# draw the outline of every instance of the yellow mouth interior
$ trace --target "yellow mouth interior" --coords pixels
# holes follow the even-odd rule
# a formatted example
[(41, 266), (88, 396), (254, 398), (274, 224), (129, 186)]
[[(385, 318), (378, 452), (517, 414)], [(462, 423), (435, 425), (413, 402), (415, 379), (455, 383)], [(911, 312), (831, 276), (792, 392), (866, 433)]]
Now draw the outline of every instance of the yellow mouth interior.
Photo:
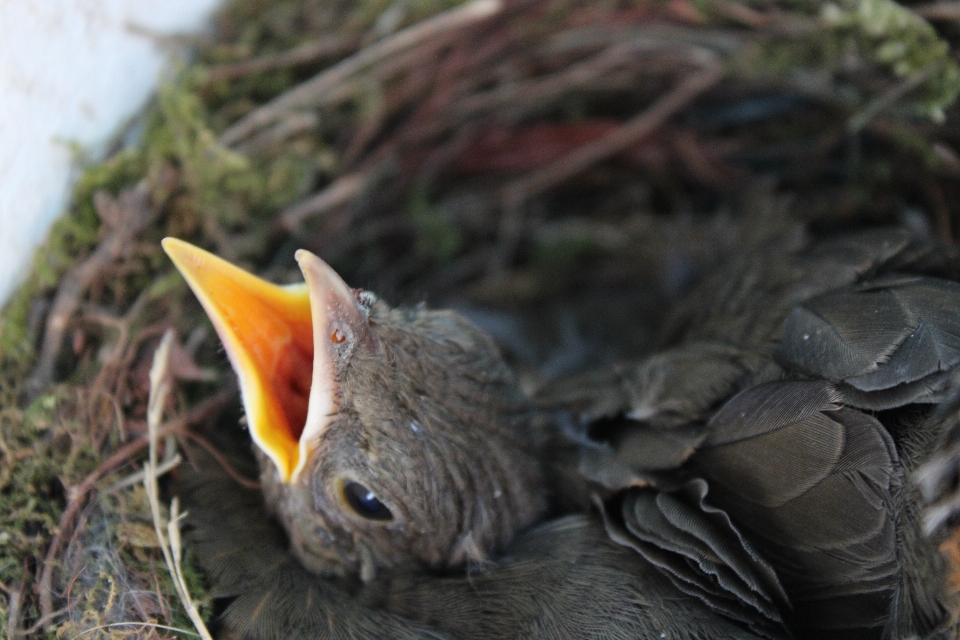
[(182, 274), (208, 314), (238, 377), (249, 428), (253, 440), (275, 463), (282, 479), (289, 482), (298, 465), (300, 453), (299, 442), (306, 421), (314, 352), (310, 304), (306, 285), (278, 286), (257, 277), (193, 245), (173, 238), (165, 238), (162, 246)]

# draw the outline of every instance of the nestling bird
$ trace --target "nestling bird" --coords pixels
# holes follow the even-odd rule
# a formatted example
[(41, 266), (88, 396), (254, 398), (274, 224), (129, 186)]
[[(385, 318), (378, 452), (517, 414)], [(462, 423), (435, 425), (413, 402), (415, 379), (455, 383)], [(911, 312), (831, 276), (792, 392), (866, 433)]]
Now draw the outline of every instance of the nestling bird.
[[(460, 316), (446, 311), (392, 308), (368, 292), (350, 289), (323, 261), (305, 251), (296, 254), (307, 283), (287, 288), (269, 284), (179, 240), (166, 239), (165, 248), (209, 314), (237, 374), (259, 464), (264, 503), (282, 526), (296, 560), (286, 553), (282, 536), (255, 524), (259, 498), (241, 493), (222, 518), (203, 508), (195, 520), (198, 555), (215, 581), (215, 593), (236, 598), (224, 618), (242, 638), (360, 637), (905, 638), (944, 630), (955, 605), (946, 587), (944, 560), (921, 530), (921, 498), (908, 477), (943, 441), (956, 420), (956, 366), (960, 360), (960, 285), (941, 277), (949, 263), (937, 246), (899, 230), (879, 230), (820, 241), (798, 234), (721, 267), (666, 320), (662, 351), (642, 361), (586, 373), (545, 388), (537, 402), (524, 396), (493, 342)], [(595, 497), (604, 517), (561, 513), (571, 496), (558, 495), (574, 485)], [(945, 454), (928, 472), (931, 499), (951, 500), (954, 488), (942, 481), (957, 458)], [(220, 505), (231, 490), (215, 480), (188, 486), (194, 505)], [(931, 530), (953, 515), (949, 506)]]

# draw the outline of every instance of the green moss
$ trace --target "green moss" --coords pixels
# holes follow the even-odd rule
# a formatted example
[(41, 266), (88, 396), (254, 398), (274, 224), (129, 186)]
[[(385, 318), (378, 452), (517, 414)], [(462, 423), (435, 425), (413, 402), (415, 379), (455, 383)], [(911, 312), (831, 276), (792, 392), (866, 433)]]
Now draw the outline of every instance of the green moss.
[(45, 555), (47, 546), (58, 524), (63, 504), (59, 478), (83, 477), (95, 468), (99, 460), (80, 422), (73, 417), (74, 395), (66, 386), (57, 386), (40, 396), (22, 411), (10, 402), (10, 386), (6, 385), (3, 392), (4, 409), (0, 410), (0, 533), (0, 582), (12, 585), (18, 584), (23, 577), (23, 569)]
[(818, 28), (790, 38), (776, 37), (747, 48), (734, 64), (741, 74), (749, 78), (767, 75), (790, 76), (807, 86), (814, 85), (849, 103), (854, 110), (880, 97), (841, 81), (844, 73), (862, 74), (862, 69), (846, 69), (851, 60), (860, 65), (871, 63), (905, 82), (920, 85), (896, 101), (898, 109), (906, 111), (908, 116), (929, 118), (937, 122), (943, 122), (945, 110), (954, 103), (960, 91), (960, 67), (950, 54), (948, 43), (939, 37), (931, 25), (910, 10), (891, 0), (840, 0), (822, 5), (816, 17)]
[(559, 282), (568, 278), (572, 270), (582, 268), (585, 261), (601, 256), (605, 251), (597, 245), (595, 239), (582, 235), (565, 235), (561, 237), (542, 239), (534, 246), (532, 262), (543, 283), (544, 289), (549, 289), (551, 282)]
[(938, 122), (945, 120), (944, 110), (954, 102), (960, 90), (960, 68), (950, 54), (948, 43), (941, 39), (931, 25), (910, 10), (891, 0), (844, 0), (824, 4), (820, 14), (823, 23), (830, 27), (836, 35), (847, 35), (854, 39), (862, 56), (893, 71), (899, 78), (908, 79), (917, 74), (929, 75), (915, 107), (923, 114)]
[(146, 145), (152, 157), (175, 164), (180, 170), (187, 197), (183, 203), (199, 218), (209, 217), (230, 228), (242, 229), (260, 223), (302, 194), (309, 171), (309, 158), (293, 150), (270, 157), (263, 157), (253, 160), (220, 144), (209, 124), (209, 114), (198, 88), (198, 77), (188, 72), (177, 81), (163, 86), (159, 93), (159, 110), (147, 134)]

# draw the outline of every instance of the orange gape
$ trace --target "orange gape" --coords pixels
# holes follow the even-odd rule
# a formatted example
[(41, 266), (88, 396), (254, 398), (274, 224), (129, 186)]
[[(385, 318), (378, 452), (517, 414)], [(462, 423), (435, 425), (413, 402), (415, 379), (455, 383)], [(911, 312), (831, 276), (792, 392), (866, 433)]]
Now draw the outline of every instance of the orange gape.
[(305, 285), (279, 286), (263, 280), (213, 255), (180, 240), (166, 238), (163, 246), (185, 278), (207, 312), (239, 377), (249, 425), (254, 440), (274, 461), (284, 477), (289, 477), (299, 461), (299, 442), (307, 416), (313, 364), (313, 327), (308, 293)]

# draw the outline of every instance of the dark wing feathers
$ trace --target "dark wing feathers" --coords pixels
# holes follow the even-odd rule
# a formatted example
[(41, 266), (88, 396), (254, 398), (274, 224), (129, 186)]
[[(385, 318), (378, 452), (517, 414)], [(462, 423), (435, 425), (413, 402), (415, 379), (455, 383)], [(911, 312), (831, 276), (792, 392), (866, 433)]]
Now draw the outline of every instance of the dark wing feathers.
[(915, 326), (910, 314), (888, 290), (860, 292), (854, 305), (851, 292), (842, 291), (815, 298), (794, 308), (787, 316), (780, 344), (773, 357), (782, 365), (806, 374), (836, 382), (875, 370), (880, 362), (885, 362)]
[[(918, 378), (904, 372), (906, 353), (898, 358), (895, 351), (902, 346), (925, 349), (933, 354), (908, 364), (919, 371), (937, 362), (942, 370), (960, 363), (960, 314), (951, 312), (960, 306), (960, 284), (928, 277), (885, 275), (891, 268), (929, 267), (939, 253), (932, 243), (920, 241), (901, 229), (883, 229), (797, 246), (786, 240), (765, 250), (739, 256), (707, 277), (665, 320), (664, 348), (643, 361), (592, 371), (552, 384), (540, 394), (545, 404), (575, 409), (588, 422), (617, 415), (627, 416), (656, 431), (704, 421), (722, 402), (749, 385), (785, 375), (775, 362), (790, 371), (836, 382), (840, 391), (850, 391), (846, 403), (863, 408), (883, 409), (914, 401), (938, 402), (947, 383), (937, 373)], [(933, 338), (933, 347), (923, 343), (927, 336), (909, 336), (925, 322)], [(893, 358), (893, 368), (878, 368)]]
[(960, 364), (960, 284), (927, 277), (888, 277), (812, 299), (794, 308), (785, 320), (782, 338), (774, 356), (782, 367), (836, 382), (848, 405), (880, 410), (917, 402), (940, 402), (950, 384), (950, 372)]
[[(825, 401), (827, 382), (782, 382), (750, 388), (732, 399), (717, 415), (717, 424), (729, 424), (729, 412), (750, 414), (750, 404), (756, 399), (777, 428), (752, 438), (740, 438), (730, 443), (703, 447), (690, 461), (715, 489), (711, 503), (723, 509), (750, 535), (750, 540), (774, 564), (796, 610), (792, 617), (798, 626), (823, 630), (883, 626), (899, 577), (896, 549), (896, 512), (893, 498), (900, 476), (896, 451), (887, 430), (872, 416)], [(839, 615), (810, 615), (812, 603), (835, 602)], [(820, 408), (816, 413), (798, 409), (797, 399), (806, 394), (811, 398), (809, 406)], [(772, 410), (777, 398), (789, 399), (779, 406), (792, 408), (779, 414)], [(724, 441), (721, 433), (715, 440)]]
[(632, 489), (624, 495), (621, 507), (617, 512), (605, 514), (606, 527), (612, 539), (635, 550), (649, 562), (660, 569), (680, 591), (698, 599), (717, 612), (745, 624), (755, 632), (766, 637), (781, 637), (784, 633), (779, 608), (787, 602), (786, 596), (772, 568), (742, 537), (725, 514), (704, 504), (707, 487), (703, 480), (693, 480), (678, 491), (670, 493), (649, 489)]
[(804, 381), (786, 385), (771, 383), (757, 385), (727, 401), (711, 418), (708, 424), (708, 435), (702, 444), (706, 447), (717, 446), (754, 438), (802, 421), (823, 412), (839, 408), (840, 395), (828, 384), (822, 381)]
[(662, 336), (666, 347), (696, 340), (730, 345), (768, 357), (785, 315), (794, 306), (811, 298), (896, 269), (909, 268), (927, 268), (936, 264), (935, 245), (918, 239), (901, 229), (879, 229), (855, 234), (835, 236), (827, 240), (815, 241), (808, 237), (799, 241), (791, 235), (776, 240), (758, 250), (734, 256), (705, 277), (685, 301), (677, 305), (665, 321)]
[(717, 447), (704, 447), (695, 455), (697, 467), (710, 469), (712, 481), (736, 492), (738, 496), (766, 507), (778, 507), (806, 493), (834, 471), (844, 443), (844, 434), (828, 416), (819, 414), (788, 425), (776, 431)]
[[(620, 366), (616, 396), (606, 395), (601, 413), (621, 416), (604, 434), (604, 444), (585, 455), (597, 477), (606, 460), (615, 462), (604, 486), (615, 490), (604, 506), (610, 538), (634, 549), (684, 590), (732, 619), (748, 624), (759, 617), (775, 626), (777, 610), (802, 637), (878, 638), (888, 620), (899, 630), (925, 628), (941, 612), (902, 605), (911, 577), (902, 574), (897, 538), (910, 535), (915, 523), (897, 507), (905, 472), (889, 430), (875, 417), (858, 409), (884, 410), (912, 404), (939, 402), (957, 387), (960, 358), (960, 284), (925, 276), (898, 274), (894, 271), (942, 267), (944, 252), (904, 231), (878, 230), (738, 257), (711, 275), (666, 322), (667, 349), (641, 363)], [(588, 427), (598, 414), (588, 385), (575, 385)], [(672, 464), (689, 480), (686, 485), (658, 483)], [(945, 463), (927, 474), (942, 485)], [(700, 486), (701, 500), (690, 499), (693, 486)]]
[(814, 271), (799, 280), (814, 280), (822, 282), (830, 289), (877, 275), (881, 271), (888, 272), (905, 268), (914, 268), (924, 263), (936, 249), (931, 243), (917, 238), (914, 234), (904, 229), (892, 228), (880, 228), (849, 234), (842, 234), (812, 243), (798, 256), (805, 266), (805, 271)]
[(553, 382), (540, 392), (539, 401), (546, 406), (559, 405), (575, 410), (587, 422), (622, 415), (665, 429), (686, 425), (704, 419), (715, 406), (719, 398), (727, 397), (737, 390), (744, 376), (756, 368), (761, 359), (736, 347), (713, 342), (693, 342), (659, 352), (639, 362), (591, 371)]

